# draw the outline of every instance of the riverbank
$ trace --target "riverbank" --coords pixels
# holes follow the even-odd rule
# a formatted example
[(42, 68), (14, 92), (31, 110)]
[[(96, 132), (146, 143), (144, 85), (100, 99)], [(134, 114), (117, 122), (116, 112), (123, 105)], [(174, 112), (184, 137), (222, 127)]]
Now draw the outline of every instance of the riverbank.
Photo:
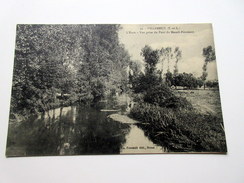
[(188, 110), (184, 109), (174, 110), (169, 108), (165, 108), (150, 104), (146, 103), (142, 103), (135, 105), (131, 111), (130, 115), (133, 119), (146, 122), (147, 123), (138, 123), (137, 125), (144, 130), (144, 131), (154, 143), (168, 148), (169, 152), (220, 152), (224, 153), (227, 151), (226, 147), (222, 116), (218, 116), (213, 114), (204, 114), (200, 113), (195, 110)]

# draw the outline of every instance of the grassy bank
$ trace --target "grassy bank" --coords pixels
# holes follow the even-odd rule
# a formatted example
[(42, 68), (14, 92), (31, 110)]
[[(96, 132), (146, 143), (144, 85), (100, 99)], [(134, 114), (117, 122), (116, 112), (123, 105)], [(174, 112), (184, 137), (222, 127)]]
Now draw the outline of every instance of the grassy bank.
[(175, 95), (178, 96), (186, 98), (193, 106), (195, 109), (202, 113), (208, 113), (210, 112), (215, 114), (222, 115), (219, 90), (209, 90), (205, 89), (207, 90), (174, 90)]
[(222, 118), (218, 115), (210, 114), (211, 113), (206, 114), (200, 113), (196, 110), (189, 110), (183, 109), (175, 110), (171, 108), (160, 107), (156, 105), (145, 103), (139, 103), (131, 110), (130, 117), (142, 122), (138, 126), (144, 130), (146, 134), (153, 142), (157, 144), (165, 147), (171, 152), (226, 152), (225, 137), (223, 127), (223, 122)]

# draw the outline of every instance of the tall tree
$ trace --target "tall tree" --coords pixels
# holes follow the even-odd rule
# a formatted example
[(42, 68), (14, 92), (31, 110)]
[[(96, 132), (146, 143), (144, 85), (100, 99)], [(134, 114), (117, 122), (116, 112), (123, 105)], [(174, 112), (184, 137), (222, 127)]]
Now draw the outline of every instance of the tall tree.
[(174, 70), (174, 74), (177, 74), (178, 72), (178, 63), (182, 56), (182, 52), (179, 47), (175, 47), (174, 50), (172, 47), (168, 47), (164, 48), (164, 47), (160, 49), (160, 57), (161, 67), (161, 71), (163, 74), (164, 65), (164, 61), (167, 60), (167, 73), (170, 72), (170, 64), (173, 60), (175, 63)]
[(182, 57), (182, 51), (178, 48), (180, 47), (176, 47), (174, 51), (175, 62), (174, 71), (174, 75), (177, 75), (178, 73), (178, 63), (179, 61)]
[(142, 49), (141, 54), (144, 58), (145, 64), (145, 74), (143, 74), (141, 73), (135, 83), (135, 92), (143, 92), (155, 86), (159, 85), (162, 81), (160, 74), (162, 73), (158, 72), (157, 68), (156, 66), (159, 61), (160, 54), (159, 50), (154, 50), (149, 46), (147, 45)]
[(158, 50), (154, 50), (149, 46), (147, 45), (142, 49), (141, 54), (144, 58), (145, 64), (146, 62), (145, 67), (145, 73), (148, 74), (155, 74), (156, 70), (156, 66), (159, 60), (159, 52)]
[(164, 51), (165, 57), (166, 55), (167, 63), (167, 67), (168, 65), (167, 72), (170, 72), (170, 61), (173, 57), (172, 48), (170, 47), (166, 47)]
[(216, 60), (215, 51), (215, 49), (211, 46), (207, 46), (209, 47), (203, 48), (203, 50), (202, 54), (205, 58), (204, 63), (202, 68), (203, 70), (202, 76), (201, 77), (204, 82), (204, 90), (205, 88), (205, 82), (208, 75), (207, 71), (207, 67), (208, 63), (212, 62)]
[[(166, 58), (165, 53), (165, 49), (166, 48), (162, 47), (159, 52), (160, 54), (161, 70), (161, 75), (163, 74), (164, 68), (164, 62)], [(162, 77), (163, 76), (161, 76), (161, 77)]]

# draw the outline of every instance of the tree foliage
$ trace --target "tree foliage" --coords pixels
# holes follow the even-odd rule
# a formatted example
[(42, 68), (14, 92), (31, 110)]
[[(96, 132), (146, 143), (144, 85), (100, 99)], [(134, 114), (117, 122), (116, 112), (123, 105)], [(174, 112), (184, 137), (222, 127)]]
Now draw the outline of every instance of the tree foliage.
[(65, 93), (71, 95), (73, 102), (78, 101), (87, 102), (99, 100), (109, 92), (113, 86), (117, 89), (127, 85), (127, 77), (126, 68), (130, 62), (130, 58), (127, 52), (119, 42), (118, 35), (119, 25), (18, 25), (17, 29), (16, 44), (12, 91), (11, 107), (12, 112), (25, 111), (42, 111), (54, 107), (54, 105), (59, 105), (55, 95), (60, 92), (62, 96)]
[(164, 64), (165, 64), (164, 62), (166, 59), (167, 63), (167, 72), (165, 73), (170, 72), (170, 64), (172, 61), (175, 65), (174, 66), (174, 74), (177, 74), (178, 72), (178, 62), (181, 60), (182, 56), (182, 52), (179, 47), (174, 47), (176, 48), (171, 47), (167, 47), (165, 48), (163, 47), (159, 50), (160, 54), (161, 70), (162, 74), (163, 72)]
[(203, 55), (205, 59), (204, 62), (204, 64), (202, 68), (203, 70), (202, 76), (202, 80), (205, 81), (208, 75), (207, 71), (207, 67), (208, 63), (216, 60), (215, 51), (215, 49), (211, 46), (207, 46), (209, 47), (203, 48), (202, 56)]
[(219, 86), (219, 84), (217, 80), (212, 80), (214, 81), (206, 81), (206, 86), (209, 88), (218, 88)]
[(171, 72), (167, 72), (166, 75), (166, 82), (168, 86), (173, 86), (177, 87), (178, 86), (185, 87), (191, 89), (198, 88), (196, 87), (201, 87), (203, 86), (203, 82), (201, 78), (196, 78), (193, 74), (189, 73), (185, 73), (172, 74)]
[(154, 50), (149, 46), (147, 45), (142, 49), (141, 54), (144, 58), (145, 66), (145, 73), (141, 72), (138, 73), (132, 76), (130, 76), (130, 81), (132, 85), (132, 88), (135, 93), (141, 93), (145, 92), (149, 89), (151, 89), (155, 86), (160, 85), (162, 82), (161, 73), (156, 67), (156, 66), (159, 61), (160, 54), (158, 50)]

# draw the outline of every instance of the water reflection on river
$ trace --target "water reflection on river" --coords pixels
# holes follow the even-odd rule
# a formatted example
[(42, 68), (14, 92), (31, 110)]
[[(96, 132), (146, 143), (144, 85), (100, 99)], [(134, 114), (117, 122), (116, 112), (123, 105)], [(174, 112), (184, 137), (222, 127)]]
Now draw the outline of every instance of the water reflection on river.
[(123, 154), (132, 154), (136, 153), (136, 154), (155, 153), (164, 153), (166, 150), (163, 148), (155, 144), (146, 137), (142, 129), (139, 128), (135, 125), (131, 124), (131, 128), (129, 133), (126, 136), (126, 142), (123, 146), (120, 153)]
[(155, 152), (157, 153), (162, 152), (162, 149), (155, 145), (146, 137), (141, 129), (134, 125), (117, 122), (107, 117), (109, 115), (117, 112), (111, 111), (102, 112), (101, 109), (105, 107), (114, 108), (116, 107), (122, 110), (126, 108), (125, 106), (119, 106), (113, 105), (114, 107), (105, 105), (101, 103), (102, 104), (93, 107), (83, 106), (74, 106), (52, 109), (37, 117), (31, 117), (18, 125), (9, 125), (9, 131), (6, 156), (20, 156), (65, 155), (97, 154), (109, 154), (132, 153), (148, 153)]

